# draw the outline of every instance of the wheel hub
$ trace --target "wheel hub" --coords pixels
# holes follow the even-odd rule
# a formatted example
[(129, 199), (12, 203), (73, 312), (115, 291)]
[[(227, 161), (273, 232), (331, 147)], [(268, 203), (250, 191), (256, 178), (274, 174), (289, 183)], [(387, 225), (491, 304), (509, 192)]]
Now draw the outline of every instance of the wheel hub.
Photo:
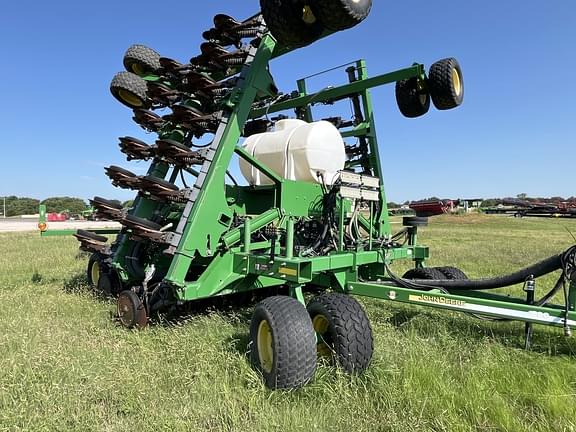
[(271, 330), (269, 325), (266, 320), (262, 320), (259, 326), (257, 336), (257, 345), (259, 358), (262, 369), (267, 373), (271, 373), (273, 365), (274, 358), (273, 345), (273, 339)]
[(132, 291), (124, 291), (119, 296), (117, 302), (117, 314), (119, 322), (124, 326), (128, 328), (144, 328), (147, 324), (148, 319), (145, 307), (140, 298)]
[(100, 276), (100, 265), (98, 261), (94, 261), (91, 270), (91, 278), (94, 286), (97, 287)]
[(317, 351), (318, 355), (322, 357), (331, 356), (332, 350), (326, 341), (327, 333), (330, 325), (328, 319), (324, 316), (319, 314), (314, 317), (312, 321), (313, 327), (318, 337), (317, 347)]
[(452, 79), (455, 92), (458, 97), (461, 95), (462, 91), (462, 83), (459, 72), (455, 67), (452, 71)]
[(134, 318), (135, 316), (133, 307), (130, 305), (128, 300), (124, 297), (120, 297), (118, 301), (118, 316), (120, 321), (124, 326), (129, 327), (133, 327), (135, 320)]
[(310, 25), (316, 23), (317, 19), (309, 5), (303, 8), (303, 13), (302, 18), (305, 23)]
[(138, 75), (143, 75), (145, 72), (141, 65), (137, 63), (133, 63), (131, 66), (132, 72), (133, 72)]
[(143, 103), (140, 98), (133, 94), (133, 93), (123, 89), (119, 89), (118, 92), (119, 97), (123, 100), (128, 104), (135, 107), (142, 107)]

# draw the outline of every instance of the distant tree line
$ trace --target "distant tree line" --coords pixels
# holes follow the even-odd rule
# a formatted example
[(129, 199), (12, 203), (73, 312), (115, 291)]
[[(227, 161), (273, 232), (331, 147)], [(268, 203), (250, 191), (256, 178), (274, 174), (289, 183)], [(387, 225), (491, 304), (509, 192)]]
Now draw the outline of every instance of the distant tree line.
[(46, 205), (47, 212), (53, 212), (58, 213), (67, 211), (71, 214), (78, 214), (87, 209), (87, 203), (83, 200), (79, 198), (67, 197), (53, 197), (44, 200), (40, 203)]
[[(496, 207), (504, 201), (502, 200), (510, 200), (515, 199), (535, 203), (553, 203), (557, 204), (563, 202), (576, 203), (576, 196), (572, 196), (568, 198), (558, 196), (546, 197), (530, 197), (523, 193), (513, 198), (512, 197), (498, 198), (492, 198), (484, 199), (481, 204), (482, 208)], [(404, 205), (408, 205), (412, 202), (421, 201), (439, 201), (440, 199), (436, 197), (432, 197), (419, 200), (410, 201), (406, 201), (401, 204), (394, 202), (388, 202), (388, 209), (397, 209)]]
[[(54, 197), (48, 198), (42, 201), (33, 198), (12, 196), (6, 197), (6, 216), (9, 217), (38, 213), (39, 204), (45, 204), (48, 212), (54, 212), (58, 213), (67, 211), (73, 214), (78, 214), (87, 209), (87, 204), (83, 199), (72, 197)], [(529, 197), (525, 194), (519, 194), (514, 198), (530, 202), (549, 203), (556, 203), (567, 202), (576, 203), (576, 196), (565, 198), (559, 196), (547, 197)], [(482, 201), (481, 208), (494, 207), (502, 203), (502, 200), (511, 198), (489, 198)], [(406, 201), (401, 204), (394, 202), (388, 202), (388, 209), (397, 209), (404, 205), (409, 205), (411, 201)], [(113, 200), (125, 208), (129, 208), (133, 206), (134, 200), (129, 200), (122, 203), (119, 201)], [(422, 200), (430, 200), (439, 201), (438, 197), (430, 197)], [(0, 201), (0, 213), (3, 209), (2, 206), (4, 202)]]
[[(47, 212), (54, 213), (61, 213), (66, 211), (73, 215), (79, 214), (88, 208), (88, 204), (82, 199), (74, 197), (51, 197), (41, 201), (33, 198), (12, 196), (6, 197), (6, 216), (9, 217), (24, 215), (37, 214), (39, 210), (39, 204), (46, 204)], [(129, 208), (133, 206), (133, 200), (129, 200), (122, 203), (116, 199), (112, 201), (123, 205), (124, 208)], [(0, 215), (3, 211), (3, 198), (0, 196)]]
[[(33, 214), (38, 213), (38, 209), (40, 201), (36, 199), (30, 198), (12, 196), (8, 196), (5, 201), (6, 205), (6, 215), (7, 217), (23, 215), (24, 214)], [(3, 199), (0, 202), (0, 210), (3, 210)]]
[[(8, 217), (33, 214), (37, 214), (39, 210), (39, 205), (44, 204), (47, 208), (47, 212), (54, 212), (58, 213), (68, 211), (72, 214), (77, 214), (87, 209), (87, 205), (85, 201), (79, 198), (69, 197), (54, 197), (48, 198), (42, 201), (33, 198), (12, 196), (8, 196), (6, 199), (6, 216)], [(3, 201), (0, 201), (0, 210), (3, 203)]]
[(509, 202), (513, 200), (525, 201), (529, 203), (559, 204), (566, 202), (576, 204), (576, 196), (573, 196), (566, 198), (560, 196), (544, 197), (529, 197), (526, 193), (517, 194), (516, 197), (492, 198), (486, 199), (482, 202), (481, 207), (484, 208), (494, 207), (497, 206), (505, 201)]

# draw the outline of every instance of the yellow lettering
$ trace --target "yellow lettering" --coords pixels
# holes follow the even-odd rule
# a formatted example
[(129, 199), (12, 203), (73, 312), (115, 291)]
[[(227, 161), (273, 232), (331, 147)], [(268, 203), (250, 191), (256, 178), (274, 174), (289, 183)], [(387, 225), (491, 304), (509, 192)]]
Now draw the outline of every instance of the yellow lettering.
[(409, 301), (424, 303), (438, 304), (454, 306), (462, 306), (466, 305), (466, 302), (458, 300), (451, 299), (444, 297), (427, 295), (423, 294), (424, 295), (409, 295)]

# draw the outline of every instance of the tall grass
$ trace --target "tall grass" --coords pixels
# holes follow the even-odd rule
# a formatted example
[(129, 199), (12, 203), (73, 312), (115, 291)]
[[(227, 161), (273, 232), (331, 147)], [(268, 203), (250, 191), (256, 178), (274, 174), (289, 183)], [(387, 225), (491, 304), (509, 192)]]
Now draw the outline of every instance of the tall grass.
[[(523, 324), (478, 321), (466, 315), (374, 300), (361, 300), (367, 309), (375, 334), (375, 355), (370, 369), (360, 377), (349, 377), (327, 364), (320, 365), (314, 382), (298, 392), (272, 392), (264, 388), (246, 356), (250, 307), (227, 312), (212, 310), (172, 323), (161, 323), (137, 333), (120, 328), (109, 318), (114, 303), (94, 297), (87, 291), (83, 274), (87, 258), (78, 255), (76, 241), (71, 238), (40, 238), (35, 234), (0, 234), (0, 430), (61, 431), (150, 431), (154, 430), (277, 431), (310, 430), (331, 431), (576, 431), (575, 406), (576, 360), (572, 358), (576, 345), (555, 329), (537, 326), (532, 352), (522, 351)], [(539, 220), (471, 216), (451, 217), (437, 217), (429, 227), (421, 231), (420, 240), (432, 247), (431, 265), (455, 264), (472, 276), (498, 275), (566, 249), (572, 241), (565, 228), (576, 232), (575, 221)], [(551, 285), (553, 277), (538, 284), (540, 293)]]

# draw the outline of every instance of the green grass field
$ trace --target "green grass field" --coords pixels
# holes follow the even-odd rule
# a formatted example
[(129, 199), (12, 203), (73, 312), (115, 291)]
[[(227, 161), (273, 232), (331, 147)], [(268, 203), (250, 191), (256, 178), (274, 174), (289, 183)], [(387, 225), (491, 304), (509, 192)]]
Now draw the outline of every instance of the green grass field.
[[(298, 392), (267, 391), (247, 361), (247, 338), (251, 307), (225, 312), (213, 310), (171, 323), (161, 323), (137, 333), (118, 327), (110, 318), (115, 303), (97, 298), (88, 291), (84, 274), (87, 257), (79, 256), (75, 238), (40, 238), (36, 233), (0, 235), (0, 431), (38, 431), (246, 431), (564, 431), (576, 430), (576, 376), (575, 341), (564, 337), (561, 329), (535, 326), (534, 351), (523, 352), (523, 323), (487, 323), (464, 315), (373, 300), (361, 300), (368, 312), (375, 334), (375, 355), (369, 371), (358, 378), (345, 375), (326, 363), (319, 367), (315, 381)], [(433, 250), (430, 265), (457, 265), (473, 277), (503, 274), (565, 249), (573, 242), (566, 228), (576, 233), (576, 221), (471, 216), (435, 217), (430, 226), (422, 231), (419, 239)], [(552, 276), (537, 285), (540, 294), (552, 286)]]

